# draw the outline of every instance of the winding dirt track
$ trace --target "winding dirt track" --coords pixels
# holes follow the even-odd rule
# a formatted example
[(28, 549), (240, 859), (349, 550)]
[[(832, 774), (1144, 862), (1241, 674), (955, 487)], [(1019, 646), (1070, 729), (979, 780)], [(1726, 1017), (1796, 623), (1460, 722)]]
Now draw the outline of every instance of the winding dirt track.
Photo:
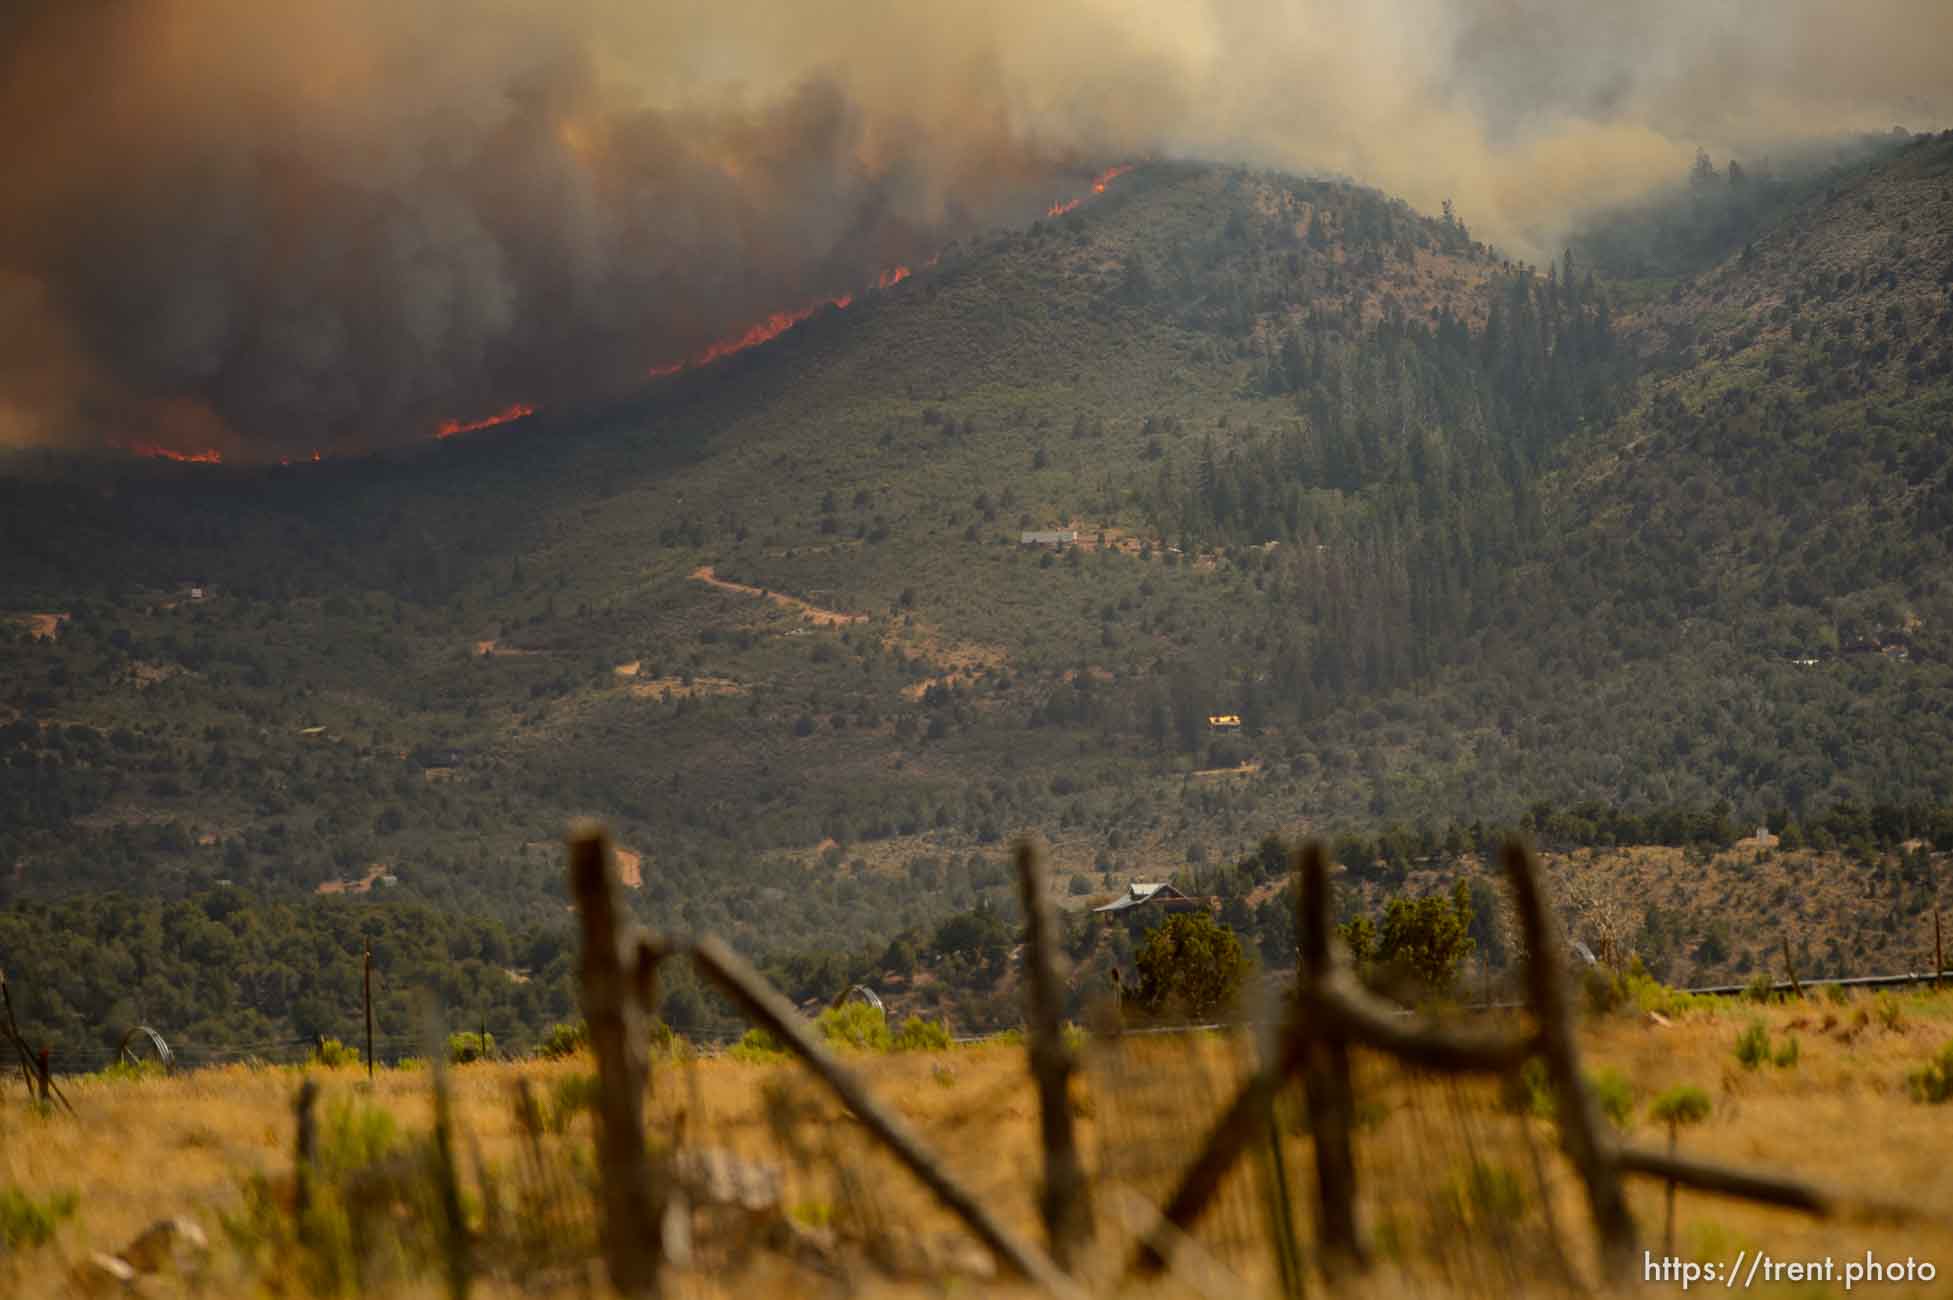
[(818, 625), (834, 626), (865, 622), (868, 616), (823, 608), (787, 594), (718, 578), (710, 565), (697, 568), (690, 574), (691, 578), (722, 590), (757, 596), (763, 596), (782, 606), (798, 610), (808, 620)]

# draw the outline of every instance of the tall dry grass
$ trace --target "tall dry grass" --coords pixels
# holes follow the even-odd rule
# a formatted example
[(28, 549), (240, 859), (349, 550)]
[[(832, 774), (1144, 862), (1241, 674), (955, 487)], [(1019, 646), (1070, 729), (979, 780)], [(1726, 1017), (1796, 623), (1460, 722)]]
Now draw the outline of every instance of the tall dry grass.
[[(1953, 997), (1920, 993), (1884, 1001), (1813, 999), (1764, 1007), (1732, 1003), (1659, 1025), (1637, 1014), (1591, 1019), (1582, 1032), (1589, 1069), (1621, 1076), (1636, 1139), (1664, 1141), (1646, 1107), (1668, 1087), (1694, 1083), (1716, 1100), (1711, 1118), (1685, 1135), (1684, 1150), (1953, 1210), (1953, 1179), (1943, 1135), (1953, 1112), (1911, 1099), (1905, 1077), (1953, 1036)], [(691, 1269), (672, 1275), (675, 1294), (704, 1297), (823, 1294), (1008, 1294), (964, 1231), (797, 1065), (712, 1058), (655, 1065), (646, 1124), (661, 1151), (724, 1152), (779, 1172), (781, 1224), (725, 1207), (695, 1213)], [(214, 1243), (201, 1295), (304, 1295), (311, 1279), (277, 1243), (224, 1229), (290, 1196), (298, 1069), (233, 1067), (139, 1082), (67, 1081), (78, 1116), (38, 1113), (14, 1076), (0, 1089), (0, 1188), (74, 1191), (80, 1208), (47, 1245), (0, 1255), (0, 1295), (62, 1297), (92, 1251), (118, 1251), (159, 1216), (188, 1215)], [(1432, 1078), (1367, 1055), (1358, 1057), (1360, 1211), (1377, 1267), (1347, 1294), (1464, 1296), (1585, 1292), (1594, 1258), (1579, 1187), (1522, 1087)], [(587, 1198), (589, 1116), (576, 1105), (589, 1060), (468, 1065), (450, 1072), (465, 1209), (482, 1242), (477, 1296), (603, 1295)], [(1109, 1293), (1139, 1234), (1252, 1062), (1255, 1045), (1240, 1036), (1210, 1033), (1090, 1041), (1073, 1096), (1082, 1147), (1095, 1182), (1101, 1230), (1082, 1272), (1092, 1291)], [(947, 1051), (857, 1055), (852, 1062), (1017, 1233), (1036, 1239), (1037, 1112), (1021, 1046), (997, 1043)], [(1138, 1289), (1140, 1294), (1279, 1295), (1273, 1169), (1285, 1170), (1294, 1229), (1309, 1253), (1311, 1156), (1301, 1108), (1290, 1094), (1276, 1103), (1271, 1141), (1238, 1169), (1173, 1274)], [(1822, 1223), (1683, 1192), (1677, 1248), (1705, 1260), (1763, 1248), (1779, 1258), (1914, 1256), (1953, 1270), (1953, 1227)], [(363, 1070), (319, 1070), (322, 1115), (350, 1101), (386, 1113), (404, 1140), (424, 1138), (434, 1118), (427, 1072), (383, 1069), (369, 1090)], [(1732, 1046), (1752, 1017), (1801, 1044), (1796, 1066), (1743, 1068)], [(438, 1268), (375, 1274), (363, 1293), (397, 1298), (445, 1294)], [(1645, 1245), (1658, 1245), (1663, 1189), (1641, 1181), (1629, 1185)], [(533, 1138), (515, 1096), (524, 1083), (533, 1102)], [(1927, 1286), (1880, 1288), (1880, 1296), (1942, 1293)], [(182, 1284), (156, 1280), (151, 1295), (189, 1294)]]

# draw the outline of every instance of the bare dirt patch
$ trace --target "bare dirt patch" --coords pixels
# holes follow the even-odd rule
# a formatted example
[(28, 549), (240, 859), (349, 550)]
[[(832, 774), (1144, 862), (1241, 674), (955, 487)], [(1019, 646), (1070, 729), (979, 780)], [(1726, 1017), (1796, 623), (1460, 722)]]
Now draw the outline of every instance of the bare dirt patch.
[(475, 657), (521, 657), (542, 655), (548, 652), (503, 646), (498, 639), (482, 639), (473, 643)]
[(1192, 778), (1208, 780), (1240, 776), (1252, 776), (1259, 772), (1261, 765), (1258, 760), (1251, 760), (1236, 766), (1195, 770), (1189, 774)]
[(620, 882), (627, 887), (635, 889), (642, 887), (642, 854), (619, 846), (614, 849), (614, 853)]
[(911, 700), (921, 700), (932, 687), (940, 686), (946, 689), (1000, 670), (1008, 660), (1003, 647), (978, 643), (960, 643), (949, 641), (935, 628), (912, 618), (883, 638), (884, 650), (899, 651), (926, 662), (937, 670), (935, 674), (903, 688), (902, 695)]
[(641, 668), (641, 661), (634, 660), (615, 666), (612, 672), (617, 676), (623, 678), (637, 677)]
[(363, 894), (370, 893), (380, 878), (388, 874), (389, 868), (385, 863), (372, 863), (367, 867), (363, 876), (357, 880), (340, 880), (323, 882), (316, 887), (316, 893), (322, 895)]
[(21, 616), (18, 621), (26, 626), (30, 637), (36, 640), (57, 640), (63, 624), (70, 620), (71, 616), (68, 612), (36, 612)]
[(719, 589), (749, 595), (762, 596), (781, 606), (797, 610), (803, 617), (819, 626), (841, 626), (867, 621), (867, 615), (844, 612), (820, 607), (794, 596), (751, 585), (733, 582), (718, 578), (712, 566), (701, 566), (688, 575), (693, 579)]
[(678, 676), (668, 676), (631, 683), (628, 689), (632, 697), (659, 700), (747, 694), (748, 688), (733, 679), (695, 675), (689, 682)]
[(145, 689), (185, 671), (179, 665), (137, 661), (131, 663), (128, 670), (129, 679), (140, 689)]

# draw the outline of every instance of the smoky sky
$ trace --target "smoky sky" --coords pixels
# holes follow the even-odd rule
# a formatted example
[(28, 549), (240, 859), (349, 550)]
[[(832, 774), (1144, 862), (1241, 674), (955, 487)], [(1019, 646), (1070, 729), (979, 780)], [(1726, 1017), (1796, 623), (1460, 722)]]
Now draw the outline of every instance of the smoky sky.
[(913, 0), (481, 0), (344, 0), (312, 7), (216, 0), (15, 0), (0, 21), (0, 443), (215, 445), (236, 458), (351, 450), (425, 437), (441, 420), (628, 389), (647, 374), (769, 314), (861, 289), (884, 267), (923, 259), (952, 237), (1032, 216), (1107, 164), (1144, 157), (1196, 157), (1350, 175), (1432, 210), (1449, 197), (1478, 233), (1526, 256), (1550, 248), (1571, 219), (1677, 175), (1699, 146), (1744, 156), (1844, 130), (1947, 124), (1953, 8), (1937, 0), (1380, 0), (1135, 0), (913, 4)]

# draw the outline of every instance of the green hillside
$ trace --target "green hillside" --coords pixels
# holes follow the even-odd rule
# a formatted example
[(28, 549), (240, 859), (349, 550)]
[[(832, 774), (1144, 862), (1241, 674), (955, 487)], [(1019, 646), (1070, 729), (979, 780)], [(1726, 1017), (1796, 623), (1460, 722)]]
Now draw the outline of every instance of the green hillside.
[[(647, 920), (728, 934), (803, 992), (986, 899), (1007, 900), (1006, 842), (1026, 830), (1050, 840), (1069, 899), (1248, 853), (1271, 830), (1383, 831), (1436, 848), (1450, 826), (1514, 822), (1539, 806), (1586, 809), (1580, 822), (1721, 828), (1953, 802), (1945, 538), (1953, 507), (1947, 431), (1953, 394), (1953, 139), (1896, 141), (1776, 201), (1718, 206), (1688, 270), (1657, 281), (1596, 278), (1579, 252), (1545, 270), (1508, 264), (1466, 230), (1355, 186), (1187, 164), (1141, 166), (1069, 216), (947, 250), (937, 265), (751, 351), (637, 394), (375, 459), (260, 469), (17, 457), (0, 468), (0, 610), (19, 620), (0, 646), (0, 955), (45, 924), (47, 898), (108, 888), (208, 918), (215, 898), (298, 905), (323, 929), (306, 962), (335, 964), (374, 910), (424, 905), (451, 958), (474, 963), (452, 995), (537, 1025), (566, 1008), (559, 831), (571, 814), (603, 815), (633, 855)], [(206, 1028), (314, 1025), (273, 978)], [(76, 1026), (129, 990), (101, 973), (31, 1013)], [(1080, 542), (1061, 551), (1019, 544), (1022, 532), (1066, 529)], [(65, 924), (116, 940), (94, 899)]]

